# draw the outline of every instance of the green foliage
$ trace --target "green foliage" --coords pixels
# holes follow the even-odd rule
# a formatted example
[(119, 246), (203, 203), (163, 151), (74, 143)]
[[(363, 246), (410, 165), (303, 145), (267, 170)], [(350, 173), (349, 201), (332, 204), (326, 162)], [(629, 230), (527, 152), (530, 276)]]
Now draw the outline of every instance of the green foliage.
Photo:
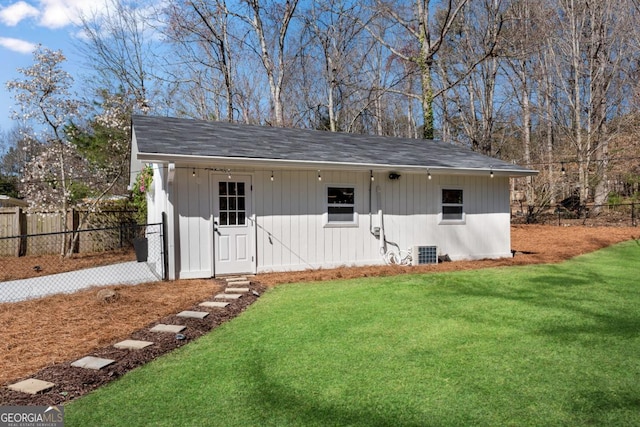
[(70, 192), (69, 201), (73, 206), (79, 203), (83, 200), (94, 195), (95, 191), (88, 185), (84, 182), (75, 180), (70, 183), (69, 188)]
[(137, 175), (131, 194), (131, 200), (136, 209), (137, 209), (136, 220), (138, 224), (145, 224), (147, 221), (147, 197), (146, 193), (148, 192), (153, 179), (153, 171), (151, 166), (147, 165)]
[(640, 424), (637, 397), (640, 393), (640, 308), (640, 286), (635, 268), (640, 248), (633, 240), (562, 264), (423, 275), (412, 275), (278, 286), (265, 294), (241, 316), (188, 345), (65, 407), (65, 421), (68, 426), (101, 425), (332, 426), (349, 426), (586, 425), (611, 426)]
[(15, 198), (19, 198), (19, 193), (17, 187), (18, 181), (16, 177), (6, 176), (0, 175), (0, 194)]
[(614, 207), (618, 206), (623, 203), (623, 197), (619, 194), (616, 192), (610, 192), (608, 196), (608, 204), (610, 207)]

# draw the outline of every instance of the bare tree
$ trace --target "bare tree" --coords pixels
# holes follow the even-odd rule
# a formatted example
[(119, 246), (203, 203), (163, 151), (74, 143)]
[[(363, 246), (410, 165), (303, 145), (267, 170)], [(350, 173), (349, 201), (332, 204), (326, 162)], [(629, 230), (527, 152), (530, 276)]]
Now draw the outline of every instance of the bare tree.
[[(485, 0), (463, 10), (456, 25), (443, 42), (437, 69), (439, 75), (444, 82), (444, 86), (450, 88), (446, 92), (446, 101), (453, 104), (448, 113), (449, 118), (455, 117), (464, 132), (463, 140), (475, 150), (493, 156), (493, 145), (497, 135), (495, 130), (499, 107), (496, 101), (496, 92), (503, 85), (499, 85), (500, 58), (496, 55), (491, 55), (478, 63), (477, 58), (484, 57), (486, 50), (494, 50), (495, 43), (502, 28), (504, 9), (500, 0)], [(502, 104), (507, 104), (509, 100), (503, 98)]]
[(357, 20), (361, 13), (361, 5), (347, 3), (342, 0), (332, 0), (328, 2), (313, 1), (302, 14), (304, 23), (304, 42), (301, 46), (302, 54), (298, 57), (304, 62), (302, 70), (308, 74), (312, 73), (318, 76), (318, 84), (314, 87), (318, 92), (320, 102), (315, 104), (326, 110), (328, 129), (334, 132), (342, 128), (342, 114), (346, 113), (349, 97), (358, 90), (356, 83), (359, 75), (362, 56), (361, 52), (367, 49), (366, 42), (361, 36), (364, 30)]
[[(413, 6), (398, 4), (381, 0), (376, 0), (374, 6), (378, 17), (386, 23), (386, 27), (391, 27), (396, 34), (393, 38), (385, 37), (371, 25), (366, 25), (372, 35), (395, 55), (407, 62), (414, 63), (419, 73), (421, 84), (421, 90), (418, 96), (421, 102), (423, 121), (423, 137), (431, 140), (434, 136), (434, 99), (443, 93), (448, 87), (438, 90), (434, 89), (434, 71), (438, 56), (446, 38), (455, 26), (467, 5), (472, 4), (474, 0), (451, 0), (437, 3), (436, 10), (432, 10), (432, 0), (417, 0)], [(481, 62), (492, 53), (496, 40), (487, 44), (488, 50), (471, 62), (469, 67), (460, 79), (473, 70), (477, 64)], [(457, 80), (451, 84), (458, 84)]]
[(250, 9), (246, 15), (237, 15), (253, 28), (257, 41), (257, 50), (268, 81), (270, 92), (270, 101), (273, 121), (276, 126), (285, 126), (284, 92), (287, 74), (290, 70), (290, 63), (287, 58), (290, 26), (298, 4), (298, 0), (287, 0), (283, 3), (272, 0), (243, 0)]
[[(214, 118), (219, 119), (226, 118), (227, 121), (234, 121), (234, 103), (235, 93), (234, 58), (232, 54), (232, 35), (230, 34), (231, 16), (225, 0), (206, 1), (202, 0), (184, 0), (169, 4), (165, 12), (170, 22), (165, 32), (170, 40), (176, 45), (176, 56), (181, 60), (176, 64), (181, 75), (175, 79), (177, 83), (189, 86), (189, 96), (183, 98), (193, 104), (199, 118), (212, 118), (208, 108), (215, 105)], [(226, 100), (223, 107), (219, 107), (218, 98)], [(185, 67), (189, 72), (185, 73)]]
[(149, 24), (151, 12), (151, 2), (146, 5), (138, 4), (134, 7), (130, 3), (118, 0), (105, 0), (104, 14), (81, 17), (83, 37), (79, 39), (79, 48), (86, 60), (88, 66), (98, 78), (91, 78), (98, 92), (108, 87), (113, 94), (124, 91), (131, 100), (134, 111), (146, 113), (150, 108), (154, 91), (152, 82), (154, 78), (153, 70), (155, 63), (152, 28)]
[[(552, 5), (556, 14), (552, 22), (554, 30), (547, 54), (554, 70), (554, 81), (557, 86), (559, 104), (556, 113), (556, 120), (563, 124), (559, 129), (571, 144), (575, 153), (578, 173), (578, 191), (581, 204), (585, 203), (590, 196), (594, 183), (598, 186), (597, 202), (601, 203), (606, 195), (606, 179), (603, 173), (606, 169), (608, 140), (612, 135), (608, 125), (613, 117), (623, 113), (621, 100), (624, 95), (626, 73), (626, 36), (632, 26), (627, 20), (630, 11), (628, 2), (624, 1), (606, 3), (574, 0), (556, 0)], [(592, 169), (598, 170), (594, 175)]]

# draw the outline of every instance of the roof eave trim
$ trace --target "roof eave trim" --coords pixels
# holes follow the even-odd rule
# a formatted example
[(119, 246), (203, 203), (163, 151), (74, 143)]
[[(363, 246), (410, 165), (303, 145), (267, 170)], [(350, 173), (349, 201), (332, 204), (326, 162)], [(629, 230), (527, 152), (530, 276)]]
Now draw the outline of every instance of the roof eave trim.
[(422, 166), (397, 164), (365, 163), (315, 161), (255, 158), (224, 157), (216, 156), (204, 156), (146, 153), (139, 152), (136, 156), (138, 160), (145, 162), (166, 163), (194, 163), (206, 165), (216, 165), (223, 164), (228, 167), (257, 167), (265, 169), (288, 169), (293, 168), (327, 170), (357, 170), (368, 171), (393, 170), (409, 172), (420, 172), (438, 174), (479, 175), (492, 173), (496, 176), (524, 177), (538, 175), (538, 170), (494, 168), (490, 165), (483, 168), (461, 168), (426, 165)]

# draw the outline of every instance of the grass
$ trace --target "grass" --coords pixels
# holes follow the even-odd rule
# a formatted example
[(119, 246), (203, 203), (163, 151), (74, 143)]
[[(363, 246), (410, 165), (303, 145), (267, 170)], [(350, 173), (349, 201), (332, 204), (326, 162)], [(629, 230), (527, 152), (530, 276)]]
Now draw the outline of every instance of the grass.
[(438, 274), (403, 276), (280, 286), (267, 293), (243, 315), (196, 341), (65, 407), (66, 426), (166, 426), (377, 426), (616, 425), (640, 425), (640, 284), (638, 280), (639, 247), (633, 240), (562, 264)]

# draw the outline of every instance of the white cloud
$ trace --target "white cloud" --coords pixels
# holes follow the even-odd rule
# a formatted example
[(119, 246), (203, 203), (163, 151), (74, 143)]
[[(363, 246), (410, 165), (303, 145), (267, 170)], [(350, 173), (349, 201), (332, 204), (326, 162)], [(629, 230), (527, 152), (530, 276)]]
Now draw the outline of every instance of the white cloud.
[(98, 11), (105, 8), (105, 2), (101, 1), (75, 0), (39, 0), (41, 11), (42, 9), (39, 24), (45, 27), (53, 29), (61, 28), (71, 24), (79, 24), (82, 16), (90, 17), (95, 15)]
[(64, 27), (77, 21), (80, 11), (78, 5), (82, 3), (91, 3), (86, 1), (60, 0), (41, 0), (40, 4), (42, 11), (39, 24), (50, 29), (55, 29)]
[(0, 22), (8, 26), (15, 26), (25, 19), (38, 17), (39, 13), (38, 9), (24, 1), (20, 1), (0, 9)]
[(0, 37), (0, 45), (12, 51), (24, 54), (29, 54), (33, 52), (37, 47), (37, 45), (23, 40), (12, 38)]

